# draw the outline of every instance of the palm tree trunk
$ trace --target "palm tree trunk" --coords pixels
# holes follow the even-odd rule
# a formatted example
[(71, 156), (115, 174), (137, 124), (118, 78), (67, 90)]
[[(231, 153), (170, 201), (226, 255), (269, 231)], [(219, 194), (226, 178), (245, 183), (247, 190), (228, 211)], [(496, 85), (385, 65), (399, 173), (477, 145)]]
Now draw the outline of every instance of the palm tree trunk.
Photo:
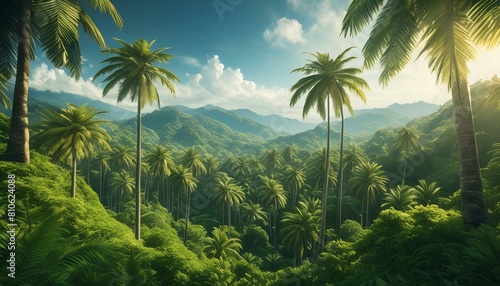
[(276, 248), (276, 232), (277, 224), (276, 226), (277, 210), (277, 203), (275, 200), (274, 209), (274, 213), (273, 230), (273, 247)]
[(137, 102), (138, 103), (137, 120), (137, 139), (136, 170), (135, 193), (135, 201), (136, 205), (135, 210), (135, 238), (139, 241), (141, 237), (140, 233), (141, 227), (141, 191), (140, 187), (141, 187), (140, 181), (141, 175), (141, 165), (142, 161), (141, 150), (141, 101), (140, 90)]
[(231, 226), (231, 208), (229, 203), (227, 204), (228, 214), (228, 225), (230, 229)]
[(477, 227), (482, 223), (487, 223), (490, 221), (483, 193), (483, 188), (478, 157), (474, 126), (471, 107), (469, 91), (467, 83), (464, 79), (458, 84), (452, 86), (452, 94), (453, 106), (460, 158), (460, 183), (462, 206), (462, 214), (464, 223)]
[(407, 157), (405, 154), (404, 161), (403, 173), (402, 186), (406, 185), (405, 184), (405, 179), (406, 171), (407, 161)]
[(369, 195), (367, 192), (366, 203), (366, 227), (367, 229), (370, 225), (370, 223), (369, 218), (370, 220), (369, 213)]
[(76, 150), (72, 150), (72, 166), (71, 190), (71, 198), (75, 198), (76, 194), (76, 173), (77, 165), (76, 154)]
[(325, 176), (322, 195), (322, 205), (321, 222), (319, 239), (315, 257), (316, 259), (322, 251), (325, 244), (326, 228), (326, 221), (327, 199), (328, 185), (329, 181), (330, 151), (330, 98), (331, 97), (327, 96), (327, 141), (325, 159)]
[(189, 195), (190, 193), (187, 189), (186, 192), (186, 205), (185, 218), (185, 222), (184, 239), (184, 245), (187, 245), (187, 241), (188, 225), (189, 219), (190, 201), (190, 197)]
[(30, 54), (32, 13), (31, 9), (32, 4), (32, 0), (22, 0), (20, 11), (17, 57), (16, 79), (15, 83), (12, 108), (12, 113), (10, 123), (10, 133), (5, 154), (5, 160), (13, 162), (30, 163), (29, 144), (28, 109), (28, 94), (30, 63)]
[(338, 182), (338, 186), (337, 209), (337, 218), (336, 229), (335, 229), (337, 233), (339, 232), (342, 221), (342, 208), (343, 186), (343, 156), (344, 134), (344, 116), (343, 109), (342, 106), (340, 110), (341, 116), (341, 133), (340, 152), (339, 169)]
[(104, 181), (103, 166), (101, 162), (100, 167), (100, 172), (99, 189), (99, 199), (102, 204), (102, 199), (103, 183)]

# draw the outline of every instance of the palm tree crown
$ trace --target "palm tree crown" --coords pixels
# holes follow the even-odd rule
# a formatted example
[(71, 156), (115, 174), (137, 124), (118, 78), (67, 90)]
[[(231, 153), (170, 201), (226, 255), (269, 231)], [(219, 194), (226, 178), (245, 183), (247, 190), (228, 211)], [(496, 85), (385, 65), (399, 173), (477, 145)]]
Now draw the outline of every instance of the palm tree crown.
[(98, 115), (104, 113), (96, 111), (95, 108), (84, 106), (79, 107), (69, 104), (67, 109), (62, 109), (59, 111), (48, 111), (43, 117), (39, 125), (43, 130), (35, 136), (40, 139), (41, 145), (41, 149), (44, 150), (56, 160), (70, 163), (72, 167), (72, 174), (71, 197), (75, 197), (76, 185), (76, 161), (89, 156), (93, 148), (110, 148), (108, 142), (111, 138), (107, 132), (100, 126), (108, 121), (94, 118)]

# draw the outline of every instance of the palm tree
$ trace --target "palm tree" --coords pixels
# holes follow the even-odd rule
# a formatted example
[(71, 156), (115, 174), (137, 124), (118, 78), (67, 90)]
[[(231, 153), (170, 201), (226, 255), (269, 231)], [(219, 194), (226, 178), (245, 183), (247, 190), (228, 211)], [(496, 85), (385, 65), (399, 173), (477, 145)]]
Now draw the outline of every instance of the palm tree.
[(10, 100), (4, 91), (7, 91), (7, 87), (8, 81), (7, 77), (0, 73), (0, 103), (5, 109), (9, 108), (12, 104)]
[(393, 208), (400, 211), (404, 211), (408, 210), (411, 206), (415, 204), (415, 190), (413, 187), (401, 185), (399, 185), (395, 188), (391, 188), (387, 193), (384, 193), (382, 200), (385, 202), (380, 206), (384, 207)]
[[(267, 176), (262, 176), (260, 177), (262, 184), (259, 188), (259, 192), (258, 194), (263, 206), (269, 209), (269, 213), (274, 215), (274, 222), (272, 227), (270, 223), (270, 228), (272, 228), (273, 240), (273, 246), (276, 247), (276, 221), (278, 210), (285, 207), (286, 205), (287, 198), (283, 187), (277, 180), (268, 178)], [(271, 237), (271, 230), (270, 235)]]
[[(327, 135), (326, 154), (330, 154), (330, 101), (332, 101), (334, 114), (337, 118), (341, 117), (340, 164), (338, 178), (337, 214), (336, 229), (338, 230), (342, 221), (341, 217), (343, 184), (343, 153), (344, 131), (344, 105), (353, 116), (353, 111), (348, 93), (348, 89), (366, 103), (366, 98), (362, 88), (369, 88), (368, 82), (356, 75), (362, 73), (361, 69), (345, 67), (354, 57), (345, 58), (351, 47), (343, 51), (336, 59), (331, 59), (328, 53), (322, 53), (310, 54), (315, 58), (307, 64), (300, 68), (295, 69), (291, 72), (302, 72), (307, 76), (302, 78), (290, 88), (291, 91), (295, 91), (290, 101), (290, 107), (294, 106), (303, 95), (307, 93), (303, 111), (303, 118), (307, 115), (311, 108), (315, 106), (317, 111), (323, 120), (327, 119)], [(329, 176), (329, 168), (326, 168), (326, 173), (324, 179), (322, 198), (322, 204), (321, 232), (320, 230), (318, 253), (321, 252), (325, 244), (326, 228), (326, 214), (327, 196)], [(329, 156), (326, 156), (325, 166), (329, 166)]]
[(498, 32), (500, 25), (499, 3), (495, 1), (446, 0), (440, 1), (419, 1), (418, 5), (409, 0), (374, 1), (354, 0), (350, 5), (343, 21), (342, 34), (347, 35), (356, 35), (372, 22), (373, 17), (377, 16), (369, 38), (362, 49), (365, 60), (365, 68), (371, 68), (379, 60), (382, 70), (379, 81), (384, 87), (410, 60), (413, 52), (419, 44), (424, 43), (419, 55), (425, 54), (431, 70), (437, 74), (437, 80), (448, 85), (448, 90), (451, 91), (459, 150), (461, 170), (460, 175), (460, 184), (462, 203), (462, 215), (465, 223), (475, 226), (489, 222), (488, 212), (484, 198), (469, 91), (467, 63), (475, 58), (475, 45), (496, 46), (500, 44), (500, 36)]
[[(2, 2), (2, 8), (0, 12), (0, 32), (2, 36), (0, 42), (0, 73), (9, 78), (16, 73), (10, 127), (10, 134), (5, 157), (8, 161), (30, 163), (29, 148), (28, 103), (28, 92), (30, 65), (30, 61), (34, 59), (35, 51), (35, 45), (42, 48), (49, 61), (53, 63), (57, 68), (62, 67), (68, 68), (71, 77), (79, 79), (82, 67), (82, 63), (79, 42), (79, 32), (84, 31), (89, 37), (97, 42), (102, 47), (106, 46), (104, 40), (98, 29), (79, 1), (66, 0), (49, 2), (30, 0), (8, 0)], [(111, 16), (116, 25), (121, 28), (123, 24), (120, 16), (110, 0), (86, 0), (91, 7)]]
[(246, 202), (240, 205), (241, 209), (241, 214), (243, 221), (247, 224), (245, 225), (250, 225), (255, 223), (257, 222), (261, 222), (265, 225), (267, 225), (268, 216), (267, 214), (260, 205), (252, 202)]
[(232, 175), (236, 178), (240, 176), (247, 176), (251, 174), (251, 159), (247, 156), (243, 156), (235, 159), (231, 167)]
[(274, 176), (277, 169), (281, 168), (284, 162), (284, 160), (282, 156), (276, 148), (271, 148), (273, 149), (267, 150), (265, 151), (262, 156), (262, 162), (265, 167), (269, 172), (272, 178)]
[(281, 221), (283, 225), (280, 231), (280, 234), (283, 238), (283, 242), (291, 249), (295, 251), (296, 266), (301, 266), (302, 260), (305, 250), (312, 250), (313, 244), (318, 238), (319, 223), (320, 217), (319, 213), (309, 212), (308, 205), (301, 201), (295, 209), (294, 213), (286, 212), (284, 213)]
[(375, 200), (376, 195), (386, 190), (386, 186), (388, 179), (383, 173), (382, 166), (376, 163), (364, 162), (355, 168), (353, 177), (350, 179), (349, 183), (355, 192), (356, 196), (361, 198), (362, 202), (361, 211), (361, 225), (363, 225), (363, 207), (366, 213), (366, 221), (365, 226), (368, 227), (370, 223), (369, 211), (369, 207)]
[(187, 242), (187, 235), (189, 218), (190, 202), (190, 194), (194, 191), (197, 186), (198, 180), (194, 176), (190, 168), (186, 168), (181, 164), (172, 169), (172, 175), (171, 173), (172, 181), (172, 185), (177, 189), (179, 193), (185, 193), (185, 219), (184, 240), (184, 244), (188, 243)]
[(150, 50), (155, 41), (148, 42), (143, 39), (138, 39), (130, 45), (122, 40), (115, 38), (122, 46), (118, 48), (106, 48), (101, 52), (113, 55), (102, 62), (108, 65), (97, 72), (93, 79), (96, 80), (100, 75), (110, 74), (103, 80), (107, 83), (103, 91), (103, 96), (106, 96), (111, 89), (118, 84), (120, 85), (117, 101), (118, 103), (130, 96), (132, 102), (137, 101), (137, 119), (136, 186), (135, 191), (136, 207), (135, 222), (136, 220), (135, 233), (136, 240), (140, 240), (141, 202), (141, 166), (142, 152), (141, 143), (142, 139), (141, 132), (141, 111), (147, 103), (152, 104), (155, 100), (160, 107), (160, 101), (159, 94), (155, 86), (155, 82), (159, 82), (168, 88), (172, 94), (175, 94), (173, 83), (179, 79), (170, 71), (154, 64), (163, 63), (168, 63), (173, 57), (173, 55), (163, 52), (169, 48), (163, 48)]
[(200, 153), (200, 152), (193, 147), (187, 148), (179, 160), (179, 164), (182, 164), (187, 167), (192, 169), (194, 176), (198, 178), (201, 176), (206, 174), (207, 172), (204, 162)]
[(111, 154), (110, 161), (113, 167), (118, 169), (121, 170), (131, 171), (134, 165), (135, 165), (135, 161), (133, 149), (129, 147), (119, 145), (115, 147), (114, 147)]
[(420, 204), (425, 206), (433, 204), (438, 204), (439, 200), (443, 197), (440, 195), (441, 187), (436, 186), (437, 182), (433, 182), (429, 184), (424, 180), (418, 180), (419, 184), (415, 186), (415, 200)]
[(165, 208), (167, 205), (165, 191), (163, 184), (165, 183), (165, 178), (169, 176), (171, 172), (169, 168), (174, 166), (174, 162), (171, 153), (167, 148), (159, 145), (157, 145), (147, 154), (145, 156), (145, 161), (150, 165), (150, 169), (154, 177), (158, 178), (157, 179), (158, 200)]
[(348, 147), (346, 149), (344, 155), (344, 167), (345, 169), (346, 167), (351, 177), (355, 167), (361, 163), (364, 162), (365, 158), (363, 151), (358, 145), (354, 143), (350, 143)]
[(119, 172), (113, 172), (111, 176), (110, 185), (115, 195), (115, 207), (114, 206), (115, 211), (119, 212), (123, 203), (123, 198), (124, 194), (128, 195), (133, 198), (134, 181), (135, 182), (134, 178), (127, 172), (123, 170)]
[(109, 165), (110, 155), (109, 150), (103, 149), (97, 149), (96, 155), (95, 155), (94, 159), (99, 166), (99, 197), (101, 201), (103, 197), (104, 181), (106, 173), (111, 170)]
[(496, 74), (492, 79), (490, 83), (488, 84), (489, 88), (486, 92), (486, 99), (484, 105), (488, 106), (490, 105), (495, 106), (496, 104), (496, 110), (500, 110), (500, 78), (498, 78)]
[[(319, 150), (313, 153), (308, 163), (307, 179), (308, 177), (311, 182), (315, 190), (321, 187), (324, 187), (324, 179), (327, 172), (325, 166), (324, 162), (326, 161), (326, 148), (322, 148), (322, 150)], [(337, 177), (336, 173), (333, 168), (332, 154), (330, 154), (328, 161), (330, 166), (328, 171), (329, 181), (329, 186), (335, 186), (337, 183)]]
[(229, 238), (226, 233), (219, 229), (215, 227), (212, 232), (212, 237), (205, 238), (204, 243), (203, 251), (207, 257), (226, 260), (232, 258), (240, 258), (239, 252), (242, 248), (241, 244), (241, 240), (236, 238)]
[(240, 186), (235, 183), (233, 178), (227, 176), (223, 176), (218, 179), (214, 189), (214, 198), (216, 202), (221, 208), (221, 218), (223, 218), (224, 212), (224, 207), (227, 206), (228, 222), (228, 226), (231, 227), (231, 209), (239, 205), (245, 198), (245, 194)]
[(500, 162), (500, 143), (494, 143), (492, 146), (493, 149), (488, 153), (492, 153), (492, 157), (488, 163), (488, 166), (496, 162)]
[(282, 158), (283, 158), (285, 163), (290, 165), (295, 166), (298, 162), (296, 161), (300, 160), (297, 158), (297, 146), (295, 145), (287, 145), (282, 152)]
[(416, 134), (410, 129), (405, 127), (401, 127), (398, 131), (396, 141), (393, 148), (401, 153), (404, 161), (403, 169), (403, 173), (402, 186), (404, 186), (406, 173), (407, 160), (410, 155), (417, 150), (421, 148)]
[(288, 165), (284, 172), (284, 177), (286, 184), (292, 191), (292, 197), (291, 204), (292, 208), (296, 204), (298, 196), (298, 192), (302, 187), (305, 183), (306, 178), (305, 176), (305, 172), (301, 169), (297, 167)]
[(44, 150), (56, 160), (64, 162), (70, 162), (72, 170), (71, 193), (73, 199), (76, 195), (76, 171), (77, 161), (89, 156), (93, 147), (106, 148), (110, 148), (108, 142), (111, 138), (109, 134), (100, 126), (108, 121), (94, 118), (100, 114), (105, 113), (105, 111), (97, 111), (93, 108), (85, 105), (78, 107), (72, 104), (68, 104), (68, 108), (57, 111), (48, 111), (43, 115), (42, 120), (39, 125), (42, 131), (35, 136), (40, 139), (41, 145), (41, 149)]

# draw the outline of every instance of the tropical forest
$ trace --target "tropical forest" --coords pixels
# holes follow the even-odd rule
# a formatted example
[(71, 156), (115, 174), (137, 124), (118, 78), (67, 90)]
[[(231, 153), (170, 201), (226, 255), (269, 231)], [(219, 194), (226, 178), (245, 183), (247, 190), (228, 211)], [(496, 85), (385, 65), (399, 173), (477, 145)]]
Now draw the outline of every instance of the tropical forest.
[[(495, 0), (422, 0), (350, 1), (341, 22), (341, 38), (348, 39), (368, 30), (366, 41), (337, 53), (311, 50), (299, 55), (303, 64), (280, 72), (296, 79), (281, 102), (285, 109), (300, 108), (302, 119), (317, 115), (323, 122), (315, 124), (279, 115), (264, 115), (251, 108), (230, 109), (214, 105), (191, 107), (175, 103), (175, 97), (183, 97), (179, 89), (181, 74), (167, 64), (177, 59), (176, 53), (151, 39), (106, 38), (100, 33), (96, 18), (105, 18), (119, 29), (128, 22), (110, 0), (7, 0), (0, 3), (0, 105), (0, 285), (442, 285), (500, 285), (500, 80), (497, 76), (470, 81), (468, 65), (480, 49), (492, 49), (500, 45), (500, 2)], [(428, 66), (426, 71), (446, 92), (447, 101), (442, 106), (421, 101), (373, 109), (367, 92), (375, 87), (366, 80), (364, 70), (375, 69), (381, 86), (390, 87), (393, 80), (416, 55)], [(55, 67), (63, 69), (74, 79), (81, 78), (85, 62), (79, 44), (84, 36), (103, 58), (91, 80), (101, 82), (103, 100), (116, 93), (113, 105), (74, 94), (44, 91), (28, 88), (34, 73), (29, 70), (40, 54)], [(244, 7), (233, 1), (213, 1), (214, 7), (226, 7), (226, 18)], [(356, 110), (353, 101), (366, 102), (366, 109)], [(165, 92), (172, 100), (167, 104), (159, 99)], [(419, 88), (416, 81), (409, 89)]]

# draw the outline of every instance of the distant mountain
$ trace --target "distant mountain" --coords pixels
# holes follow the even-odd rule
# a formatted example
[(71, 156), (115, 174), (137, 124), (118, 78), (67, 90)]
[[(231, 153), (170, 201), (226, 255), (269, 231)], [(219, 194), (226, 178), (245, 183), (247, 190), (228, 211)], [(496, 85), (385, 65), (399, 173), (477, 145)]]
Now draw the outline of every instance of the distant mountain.
[[(353, 117), (349, 117), (345, 119), (345, 134), (370, 134), (382, 128), (402, 126), (410, 121), (411, 119), (399, 113), (387, 108), (378, 108), (374, 109), (355, 110)], [(335, 122), (333, 125), (336, 130), (341, 130), (341, 122)]]
[[(258, 134), (247, 133), (236, 131), (223, 123), (184, 107), (171, 106), (167, 106), (143, 116), (142, 122), (144, 129), (150, 140), (145, 140), (145, 146), (149, 144), (164, 144), (181, 150), (193, 146), (209, 154), (220, 157), (226, 157), (232, 154), (242, 154), (247, 153), (254, 154), (258, 154), (266, 140)], [(119, 128), (116, 132), (116, 136), (120, 134), (120, 130), (129, 130), (134, 127), (136, 123), (136, 118), (132, 118), (117, 123)], [(194, 114), (189, 114), (185, 110), (192, 112)], [(127, 138), (121, 138), (122, 141)]]
[(217, 121), (226, 125), (233, 130), (239, 132), (256, 135), (265, 139), (273, 139), (281, 135), (285, 135), (286, 133), (278, 131), (264, 124), (255, 121), (246, 117), (241, 116), (232, 111), (229, 111), (219, 107), (211, 105), (206, 105), (208, 106), (193, 109), (183, 106), (176, 106), (179, 110), (192, 115), (199, 115), (207, 117)]
[(309, 123), (301, 121), (294, 119), (287, 118), (279, 115), (260, 115), (248, 109), (237, 109), (231, 111), (242, 117), (244, 117), (260, 123), (272, 128), (275, 130), (285, 132), (291, 134), (295, 134), (309, 130), (311, 130), (316, 127), (317, 124)]
[[(29, 96), (28, 109), (30, 113), (30, 123), (35, 123), (39, 120), (40, 116), (39, 112), (34, 113), (35, 110), (40, 111), (51, 106), (54, 106), (59, 108), (63, 108), (67, 107), (67, 103), (73, 103), (78, 105), (89, 104), (87, 105), (93, 107), (100, 111), (109, 111), (100, 115), (102, 118), (113, 121), (127, 119), (135, 116), (136, 113), (118, 106), (105, 103), (99, 100), (93, 100), (83, 96), (67, 93), (55, 93), (48, 91), (41, 91), (30, 89)], [(0, 109), (3, 112), (9, 117), (11, 113), (11, 110)], [(7, 93), (12, 95), (12, 92)]]
[(417, 102), (404, 104), (395, 103), (388, 106), (387, 108), (407, 117), (412, 119), (418, 117), (425, 116), (433, 113), (437, 111), (440, 107), (440, 105), (433, 104), (421, 101)]
[[(380, 129), (385, 128), (403, 126), (415, 118), (431, 114), (437, 111), (441, 107), (438, 105), (432, 104), (421, 101), (415, 103), (403, 104), (394, 103), (385, 108), (362, 109), (354, 111), (354, 116), (345, 119), (345, 132), (349, 134), (370, 134)], [(341, 130), (341, 122), (336, 122), (332, 124), (337, 130)]]

